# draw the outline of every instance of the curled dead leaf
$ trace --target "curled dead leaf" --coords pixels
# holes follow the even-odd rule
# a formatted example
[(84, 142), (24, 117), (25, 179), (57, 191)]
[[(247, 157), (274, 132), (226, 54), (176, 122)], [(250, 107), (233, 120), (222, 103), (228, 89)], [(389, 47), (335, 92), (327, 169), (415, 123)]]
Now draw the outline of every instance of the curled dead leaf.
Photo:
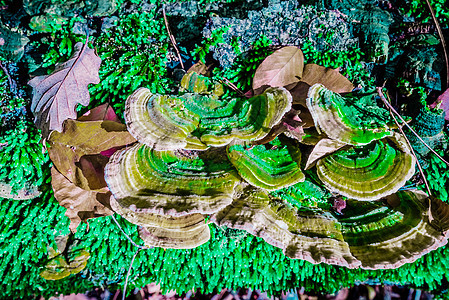
[(107, 103), (105, 103), (94, 108), (85, 113), (84, 115), (78, 118), (77, 117), (77, 121), (112, 121), (116, 122), (121, 123), (113, 108)]
[(348, 144), (346, 144), (336, 140), (328, 139), (321, 139), (315, 146), (312, 151), (308, 158), (305, 168), (306, 170), (314, 166), (317, 161), (323, 157), (332, 153), (342, 148)]
[(69, 228), (72, 232), (76, 232), (77, 227), (81, 222), (85, 222), (89, 219), (102, 216), (108, 216), (113, 214), (109, 203), (109, 199), (112, 194), (107, 187), (97, 190), (86, 190), (77, 186), (65, 177), (53, 167), (51, 168), (52, 182), (52, 186), (54, 191), (54, 195), (59, 204), (67, 209), (65, 215), (71, 220)]
[(103, 187), (96, 184), (92, 184), (92, 180), (97, 180), (97, 176), (102, 176), (102, 169), (107, 162), (107, 157), (101, 155), (101, 152), (116, 147), (122, 147), (128, 144), (132, 144), (136, 141), (127, 131), (125, 125), (114, 121), (78, 121), (69, 119), (64, 122), (64, 129), (62, 133), (55, 131), (52, 132), (47, 140), (47, 147), (50, 158), (53, 162), (57, 170), (62, 173), (65, 177), (78, 186), (87, 190), (93, 190), (107, 186), (102, 179)]

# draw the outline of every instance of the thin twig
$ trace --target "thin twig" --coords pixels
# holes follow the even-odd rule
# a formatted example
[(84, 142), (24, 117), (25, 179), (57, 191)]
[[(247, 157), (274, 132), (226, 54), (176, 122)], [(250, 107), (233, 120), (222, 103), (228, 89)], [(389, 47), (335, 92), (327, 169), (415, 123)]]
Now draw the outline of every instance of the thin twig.
[(224, 83), (229, 87), (240, 95), (244, 97), (247, 97), (243, 91), (242, 91), (230, 81), (226, 78), (223, 78), (222, 81)]
[(128, 270), (126, 278), (123, 292), (122, 296), (122, 300), (125, 300), (126, 295), (126, 291), (129, 278), (133, 263), (135, 259), (138, 254), (142, 249), (140, 247), (133, 256), (129, 267)]
[(148, 249), (152, 249), (151, 248), (143, 246), (141, 246), (137, 244), (128, 236), (120, 225), (117, 220), (114, 216), (115, 215), (111, 215), (111, 216), (113, 220), (117, 225), (121, 231), (130, 242), (136, 247), (142, 250)]
[(410, 142), (406, 136), (401, 126), (394, 115), (392, 106), (390, 105), (389, 104), (384, 95), (381, 87), (377, 87), (377, 91), (381, 99), (384, 103), (389, 108), (389, 112), (399, 130), (405, 139), (408, 146), (412, 154), (415, 159), (420, 173), (422, 177), (426, 187), (429, 196), (432, 196), (431, 191), (428, 183), (424, 173), (414, 150)]
[(171, 42), (176, 52), (182, 68), (183, 69), (185, 70), (184, 64), (183, 64), (179, 49), (178, 50), (177, 44), (175, 38), (172, 34), (170, 30), (168, 21), (166, 16), (165, 7), (165, 3), (163, 6), (163, 16), (166, 28)]
[(439, 37), (441, 41), (445, 58), (446, 66), (446, 76), (447, 74), (446, 83), (446, 88), (449, 88), (449, 63), (448, 54), (447, 52), (445, 40), (440, 26), (435, 14), (435, 13), (429, 1), (430, 0), (425, 0), (430, 11), (432, 16), (433, 21), (435, 24)]
[(145, 250), (153, 248), (154, 247), (149, 247), (137, 245), (125, 232), (118, 222), (114, 215), (111, 215), (111, 216), (113, 220), (119, 228), (120, 230), (125, 236), (134, 246), (138, 248), (131, 261), (127, 274), (124, 287), (122, 298), (122, 300), (124, 300), (126, 295), (126, 290), (128, 283), (129, 277), (133, 263), (137, 255), (141, 250)]
[(422, 139), (400, 115), (391, 105), (385, 98), (382, 93), (381, 88), (377, 87), (379, 95), (383, 95), (381, 97), (382, 100), (385, 104), (403, 123), (425, 146), (435, 155), (442, 161), (447, 165), (449, 166), (449, 163), (434, 150)]
[(120, 292), (120, 290), (117, 290), (115, 294), (114, 295), (113, 300), (116, 300), (117, 299)]
[(14, 95), (18, 95), (16, 93), (16, 86), (15, 82), (14, 82), (5, 66), (0, 62), (0, 67), (4, 72), (6, 75), (7, 76), (10, 88), (10, 90)]

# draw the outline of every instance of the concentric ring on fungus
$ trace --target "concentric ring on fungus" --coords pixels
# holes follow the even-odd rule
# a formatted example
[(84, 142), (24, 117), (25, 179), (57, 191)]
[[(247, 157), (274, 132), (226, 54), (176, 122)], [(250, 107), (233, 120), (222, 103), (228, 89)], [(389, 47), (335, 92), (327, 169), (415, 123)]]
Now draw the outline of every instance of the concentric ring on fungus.
[(404, 138), (397, 133), (394, 136), (374, 141), (367, 145), (357, 147), (353, 146), (348, 149), (342, 149), (320, 159), (316, 162), (317, 173), (320, 179), (329, 190), (340, 194), (352, 199), (365, 201), (376, 200), (396, 192), (404, 185), (406, 181), (412, 177), (415, 171), (415, 159), (409, 151), (408, 146)]

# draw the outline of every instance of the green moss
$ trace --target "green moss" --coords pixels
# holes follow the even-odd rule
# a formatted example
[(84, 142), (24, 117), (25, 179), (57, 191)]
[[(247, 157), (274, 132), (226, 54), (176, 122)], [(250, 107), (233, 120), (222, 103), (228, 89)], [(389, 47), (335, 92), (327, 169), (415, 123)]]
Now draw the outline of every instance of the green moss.
[[(142, 251), (134, 262), (127, 291), (154, 282), (160, 283), (164, 292), (175, 288), (179, 294), (195, 288), (206, 293), (228, 288), (249, 287), (275, 293), (295, 287), (304, 286), (306, 291), (325, 292), (334, 292), (343, 287), (372, 278), (416, 286), (432, 290), (437, 289), (443, 280), (448, 280), (446, 267), (449, 263), (449, 257), (446, 248), (439, 249), (413, 263), (394, 270), (362, 271), (320, 264), (314, 265), (304, 261), (286, 258), (279, 249), (265, 243), (262, 239), (249, 235), (244, 236), (240, 241), (231, 238), (223, 231), (211, 226), (212, 237), (209, 242), (195, 249), (187, 250), (162, 249), (158, 248)], [(7, 253), (2, 259), (0, 270), (2, 280), (0, 296), (4, 298), (27, 298), (34, 293), (49, 297), (57, 291), (65, 294), (81, 292), (101, 285), (113, 288), (122, 288), (132, 255), (137, 251), (108, 216), (89, 221), (91, 229), (86, 233), (86, 226), (82, 223), (75, 236), (91, 254), (85, 271), (56, 282), (44, 280), (38, 276), (47, 255), (46, 244), (53, 245), (54, 236), (68, 233), (68, 220), (63, 214), (65, 209), (60, 207), (50, 194), (36, 200), (14, 202), (4, 199), (0, 201), (0, 221), (3, 225), (0, 234), (0, 253)], [(117, 216), (119, 223), (135, 242), (141, 243), (135, 226)]]
[(13, 194), (24, 188), (29, 189), (33, 186), (37, 187), (43, 184), (44, 176), (49, 173), (49, 158), (40, 142), (41, 138), (39, 130), (36, 129), (27, 114), (26, 99), (15, 95), (10, 90), (5, 74), (1, 74), (0, 83), (0, 183), (8, 184), (12, 189)]
[[(112, 104), (118, 116), (122, 119), (125, 101), (128, 96), (139, 87), (147, 87), (154, 93), (165, 93), (171, 90), (174, 86), (173, 82), (167, 77), (168, 50), (169, 40), (162, 17), (157, 14), (157, 6), (152, 11), (139, 11), (129, 14), (121, 14), (119, 18), (111, 28), (102, 30), (98, 37), (90, 36), (91, 46), (95, 48), (102, 61), (99, 72), (100, 84), (88, 86), (92, 101), (88, 107), (77, 106), (77, 110), (83, 113), (94, 107), (107, 102)], [(74, 44), (79, 41), (85, 42), (85, 36), (73, 33), (76, 22), (85, 22), (81, 17), (75, 17), (65, 21), (60, 27), (52, 29), (50, 38), (46, 41), (35, 42), (34, 45), (48, 48), (43, 57), (43, 67), (54, 67), (56, 63), (66, 61), (72, 53)], [(52, 72), (51, 68), (47, 72)]]
[(236, 85), (241, 90), (245, 92), (251, 89), (254, 75), (257, 68), (268, 55), (272, 54), (274, 50), (269, 47), (273, 42), (263, 35), (253, 43), (250, 51), (242, 53), (234, 47), (234, 50), (238, 56), (231, 68), (221, 70), (217, 69), (215, 71), (217, 79), (226, 78)]
[(355, 46), (351, 46), (347, 51), (329, 51), (321, 52), (315, 51), (311, 43), (306, 42), (301, 46), (305, 59), (304, 63), (314, 63), (326, 67), (335, 68), (340, 68), (340, 72), (345, 76), (356, 86), (360, 85), (361, 87), (366, 88), (374, 86), (374, 79), (361, 61), (364, 54), (361, 49)]
[(5, 132), (5, 135), (0, 136), (0, 144), (6, 144), (0, 150), (0, 182), (4, 182), (11, 185), (13, 193), (29, 185), (39, 186), (43, 184), (44, 174), (49, 174), (49, 158), (47, 153), (43, 150), (43, 146), (40, 142), (41, 138), (38, 132), (29, 121), (22, 120), (17, 123), (15, 128)]

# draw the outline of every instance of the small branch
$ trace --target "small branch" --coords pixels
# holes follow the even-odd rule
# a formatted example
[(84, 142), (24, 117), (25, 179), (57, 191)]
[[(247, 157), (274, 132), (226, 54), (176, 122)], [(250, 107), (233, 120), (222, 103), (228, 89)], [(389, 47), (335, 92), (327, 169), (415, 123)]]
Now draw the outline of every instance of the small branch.
[(247, 97), (243, 91), (242, 91), (230, 81), (226, 78), (223, 78), (222, 81), (224, 83), (229, 87), (240, 95), (240, 96)]
[(14, 81), (11, 77), (6, 67), (0, 62), (0, 67), (4, 72), (6, 75), (7, 76), (10, 88), (10, 91), (15, 95), (17, 95), (16, 91), (17, 87)]
[(163, 6), (163, 16), (166, 28), (171, 42), (176, 52), (182, 68), (183, 69), (185, 70), (185, 68), (178, 48), (177, 45), (175, 38), (172, 34), (170, 30), (169, 25), (166, 14), (165, 9), (165, 3)]
[(111, 216), (113, 220), (119, 228), (120, 230), (133, 245), (138, 248), (131, 261), (127, 274), (124, 286), (124, 288), (122, 296), (122, 300), (124, 300), (126, 296), (126, 291), (129, 279), (129, 278), (133, 263), (136, 257), (141, 250), (144, 250), (153, 248), (154, 247), (149, 247), (137, 245), (124, 231), (123, 229), (118, 222), (114, 215), (111, 215)]
[(115, 215), (111, 215), (111, 216), (113, 220), (119, 228), (121, 231), (125, 236), (133, 245), (141, 250), (151, 249), (151, 248), (143, 246), (138, 245), (125, 233), (123, 229), (120, 225), (117, 220), (114, 216)]
[(377, 89), (380, 96), (385, 105), (393, 112), (416, 137), (435, 155), (442, 161), (447, 165), (449, 166), (449, 162), (448, 162), (442, 157), (425, 142), (410, 126), (391, 105), (384, 97), (380, 87), (377, 88)]
[(139, 248), (133, 256), (129, 267), (128, 270), (126, 278), (123, 292), (122, 296), (122, 300), (125, 300), (126, 295), (126, 291), (129, 278), (133, 263), (135, 259), (138, 254), (142, 249)]
[[(377, 91), (381, 99), (384, 103), (389, 108), (389, 112), (391, 116), (396, 124), (402, 135), (404, 137), (411, 152), (416, 161), (419, 171), (422, 177), (424, 182), (429, 196), (433, 195), (432, 194), (426, 178), (415, 152), (414, 151), (410, 142), (406, 136), (401, 126), (397, 120), (393, 113), (393, 108), (388, 102), (383, 94), (382, 89), (381, 87), (377, 87)], [(401, 120), (404, 122), (406, 121)]]
[(425, 0), (432, 16), (433, 22), (434, 22), (437, 29), (438, 34), (442, 44), (445, 59), (446, 65), (446, 89), (449, 88), (449, 62), (447, 50), (445, 41), (441, 28), (437, 19), (434, 11), (429, 1), (430, 0)]

